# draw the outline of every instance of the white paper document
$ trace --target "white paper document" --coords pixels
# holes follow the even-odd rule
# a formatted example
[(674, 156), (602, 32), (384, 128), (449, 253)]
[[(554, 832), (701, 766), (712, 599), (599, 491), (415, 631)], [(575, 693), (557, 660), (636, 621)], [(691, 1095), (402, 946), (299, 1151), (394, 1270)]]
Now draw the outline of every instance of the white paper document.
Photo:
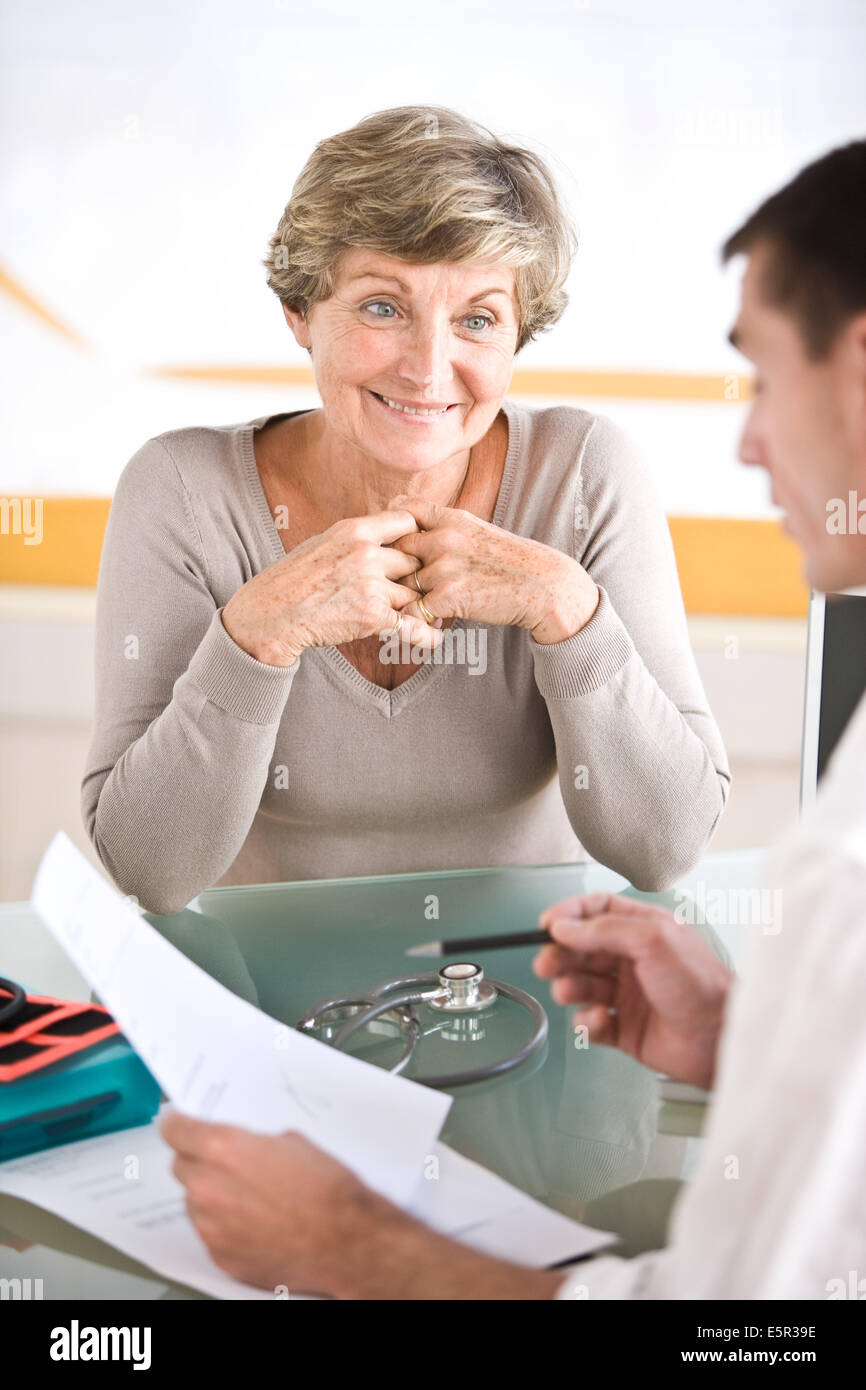
[[(0, 1163), (0, 1190), (34, 1203), (87, 1230), (166, 1279), (223, 1299), (273, 1299), (276, 1293), (238, 1282), (214, 1265), (186, 1211), (185, 1190), (170, 1170), (175, 1152), (161, 1139), (156, 1119), (149, 1124), (74, 1142)], [(539, 1268), (608, 1246), (613, 1237), (570, 1220), (529, 1197), (500, 1178), (441, 1144), (435, 1145), (439, 1176), (426, 1178), (412, 1207), (413, 1213), (441, 1232), (487, 1253)], [(289, 1297), (306, 1293), (289, 1289)]]
[(140, 1057), (178, 1109), (194, 1117), (276, 1134), (294, 1128), (352, 1168), (368, 1185), (402, 1206), (408, 1205), (451, 1103), (450, 1097), (366, 1063), (276, 1021), (217, 982), (163, 938), (88, 862), (63, 832), (58, 832), (42, 859), (35, 879), (32, 904), (98, 995)]
[(94, 1235), (168, 1279), (223, 1299), (274, 1299), (274, 1290), (259, 1290), (234, 1280), (213, 1263), (186, 1210), (185, 1189), (170, 1171), (175, 1152), (160, 1138), (155, 1120), (148, 1124), (73, 1142), (0, 1163), (0, 1190), (43, 1207)]
[(614, 1242), (614, 1235), (583, 1225), (536, 1200), (486, 1168), (439, 1142), (434, 1152), (439, 1164), (437, 1180), (424, 1179), (417, 1189), (409, 1210), (423, 1222), (481, 1251), (533, 1267), (544, 1267), (592, 1253)]
[[(452, 1098), (347, 1055), (276, 1021), (230, 992), (171, 945), (115, 891), (60, 831), (42, 859), (34, 885), (33, 906), (104, 1003), (174, 1105), (187, 1114), (271, 1134), (295, 1128), (354, 1170), (364, 1182), (439, 1231), (489, 1253), (538, 1267), (573, 1259), (609, 1244), (614, 1238), (562, 1216), (436, 1140)], [(31, 1201), (86, 1229), (164, 1277), (221, 1298), (274, 1298), (273, 1290), (257, 1290), (228, 1277), (213, 1264), (186, 1211), (185, 1190), (170, 1171), (174, 1153), (161, 1138), (155, 1120), (149, 1124), (83, 1140), (0, 1163), (0, 1190)]]

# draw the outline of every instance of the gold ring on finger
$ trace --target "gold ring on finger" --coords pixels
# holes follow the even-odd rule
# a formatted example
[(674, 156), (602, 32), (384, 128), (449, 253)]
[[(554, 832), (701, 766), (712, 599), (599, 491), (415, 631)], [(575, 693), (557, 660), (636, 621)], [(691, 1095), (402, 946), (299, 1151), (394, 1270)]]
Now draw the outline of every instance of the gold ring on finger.
[(401, 632), (402, 630), (404, 620), (404, 616), (402, 612), (398, 612), (396, 615), (396, 620), (393, 625), (392, 630), (396, 632)]
[(419, 598), (417, 605), (427, 622), (432, 625), (436, 620), (436, 618), (425, 604), (423, 598)]
[(413, 572), (413, 576), (418, 592), (423, 596), (425, 592), (421, 587), (418, 577), (418, 571)]

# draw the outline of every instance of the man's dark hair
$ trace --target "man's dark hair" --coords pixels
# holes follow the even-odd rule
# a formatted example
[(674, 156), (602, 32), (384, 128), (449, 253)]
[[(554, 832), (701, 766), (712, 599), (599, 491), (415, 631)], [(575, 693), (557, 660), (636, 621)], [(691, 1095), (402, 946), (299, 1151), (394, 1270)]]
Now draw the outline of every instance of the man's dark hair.
[(766, 244), (769, 253), (761, 290), (768, 303), (791, 314), (799, 326), (806, 353), (813, 361), (827, 356), (844, 324), (866, 308), (866, 139), (838, 148), (804, 168), (793, 180), (765, 201), (725, 243), (721, 252), (723, 264), (737, 254), (750, 252), (758, 242)]

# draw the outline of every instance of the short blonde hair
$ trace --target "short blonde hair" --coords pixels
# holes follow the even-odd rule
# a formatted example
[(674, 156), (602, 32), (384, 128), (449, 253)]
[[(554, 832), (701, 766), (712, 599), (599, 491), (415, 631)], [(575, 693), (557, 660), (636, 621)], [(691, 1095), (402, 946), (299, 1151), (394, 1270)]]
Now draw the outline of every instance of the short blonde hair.
[(569, 302), (563, 287), (577, 249), (577, 236), (544, 161), (530, 149), (500, 141), (490, 130), (451, 109), (435, 106), (404, 106), (373, 113), (347, 130), (318, 142), (298, 177), (263, 262), (268, 272), (267, 283), (283, 303), (306, 315), (316, 301), (329, 298), (335, 288), (337, 259), (351, 246), (379, 251), (410, 263), (499, 263), (513, 267), (518, 325), (517, 352), (538, 333), (558, 322)]

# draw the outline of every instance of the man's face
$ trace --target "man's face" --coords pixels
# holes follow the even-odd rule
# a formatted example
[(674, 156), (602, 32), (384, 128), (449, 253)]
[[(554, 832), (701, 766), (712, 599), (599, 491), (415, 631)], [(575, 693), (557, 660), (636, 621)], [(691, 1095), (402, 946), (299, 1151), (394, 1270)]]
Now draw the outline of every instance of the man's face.
[(749, 257), (741, 288), (741, 305), (730, 339), (755, 366), (755, 395), (740, 443), (739, 456), (743, 463), (763, 467), (770, 477), (772, 501), (785, 511), (782, 526), (803, 549), (806, 583), (825, 593), (866, 584), (866, 314), (854, 318), (843, 329), (826, 359), (815, 362), (807, 357), (798, 323), (791, 315), (769, 304), (762, 294), (763, 274), (773, 250), (765, 243), (758, 243)]

